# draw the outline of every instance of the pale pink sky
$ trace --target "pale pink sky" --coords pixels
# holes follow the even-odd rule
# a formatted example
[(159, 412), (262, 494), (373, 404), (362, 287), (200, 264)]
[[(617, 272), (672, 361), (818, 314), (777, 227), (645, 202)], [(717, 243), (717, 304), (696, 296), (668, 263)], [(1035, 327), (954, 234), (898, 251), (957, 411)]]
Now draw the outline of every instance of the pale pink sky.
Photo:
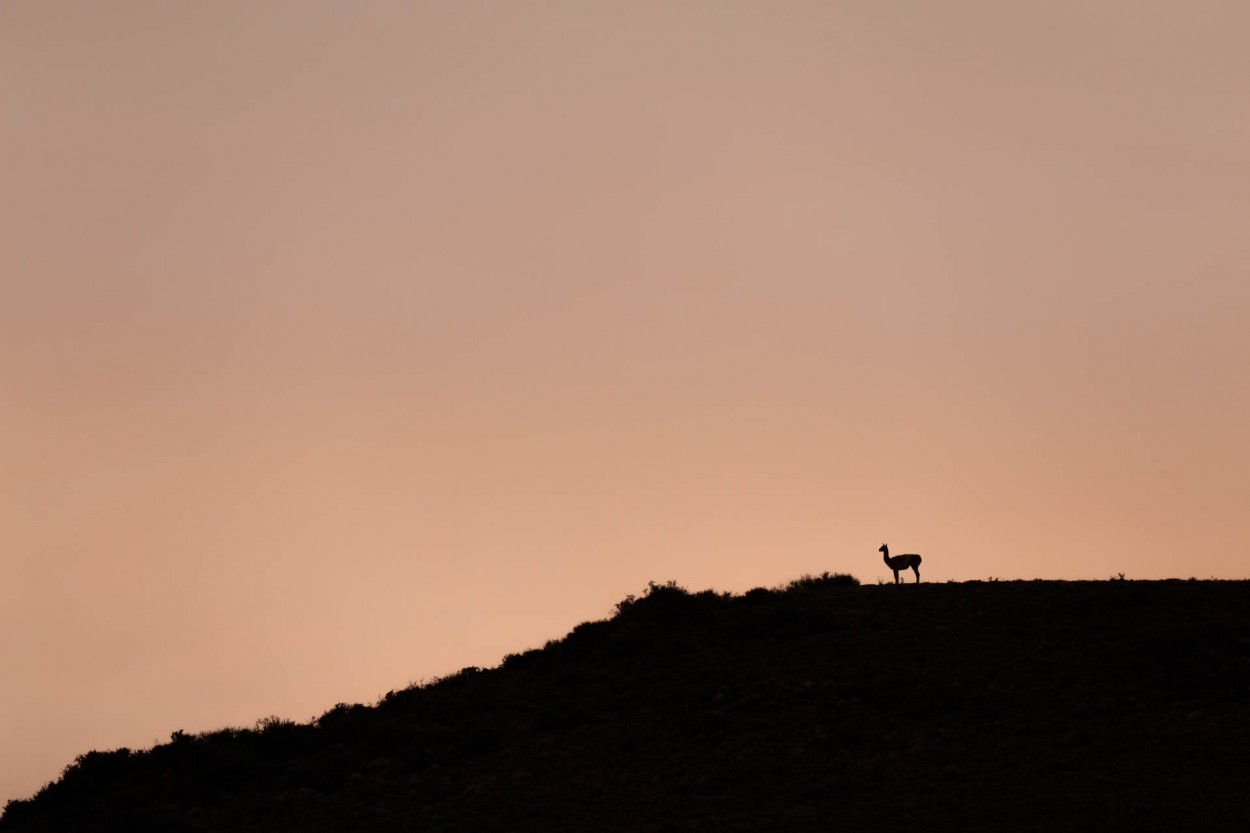
[(1250, 7), (1241, 2), (848, 2), (51, 2), (0, 2), (0, 678), (0, 799), (29, 795), (79, 753), (280, 716), (298, 719), (555, 638), (654, 579), (737, 592), (824, 569), (887, 578), (877, 546), (925, 554), (925, 579), (1246, 577), (1250, 328)]

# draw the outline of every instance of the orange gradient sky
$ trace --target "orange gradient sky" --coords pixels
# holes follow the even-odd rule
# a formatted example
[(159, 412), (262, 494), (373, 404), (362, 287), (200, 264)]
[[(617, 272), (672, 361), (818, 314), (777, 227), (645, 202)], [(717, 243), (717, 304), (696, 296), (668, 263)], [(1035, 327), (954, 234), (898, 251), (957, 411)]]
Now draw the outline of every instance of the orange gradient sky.
[(924, 579), (1246, 577), (1250, 323), (1250, 6), (1242, 2), (822, 0), (810, 2), (50, 2), (0, 3), (0, 800), (31, 794), (78, 754), (278, 716), (299, 719), (556, 638), (654, 579), (737, 592), (825, 569), (888, 579), (877, 546), (924, 554)]

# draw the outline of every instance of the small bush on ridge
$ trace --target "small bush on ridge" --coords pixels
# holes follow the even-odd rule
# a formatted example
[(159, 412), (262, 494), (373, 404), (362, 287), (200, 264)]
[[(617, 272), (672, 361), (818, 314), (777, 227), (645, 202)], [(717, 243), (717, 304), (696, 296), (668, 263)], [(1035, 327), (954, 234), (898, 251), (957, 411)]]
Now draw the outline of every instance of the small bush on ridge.
[(817, 576), (806, 574), (788, 583), (785, 587), (786, 591), (799, 590), (807, 590), (831, 586), (859, 586), (860, 582), (857, 578), (850, 574), (832, 573), (826, 571)]

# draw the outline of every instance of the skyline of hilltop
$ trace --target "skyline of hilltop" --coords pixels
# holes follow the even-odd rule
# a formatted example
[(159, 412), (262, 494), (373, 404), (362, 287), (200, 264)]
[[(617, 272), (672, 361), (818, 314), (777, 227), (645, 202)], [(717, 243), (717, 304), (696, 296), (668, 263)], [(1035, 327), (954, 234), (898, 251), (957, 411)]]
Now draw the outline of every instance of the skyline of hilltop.
[(0, 4), (0, 634), (0, 797), (30, 794), (85, 748), (133, 747), (273, 715), (303, 721), (329, 703), (364, 701), (398, 683), (483, 665), (607, 611), (622, 593), (657, 578), (734, 593), (825, 570), (893, 581), (876, 548), (923, 555), (923, 580), (1249, 578), (1250, 425), (1250, 153), (1250, 4), (1129, 0), (1011, 4), (988, 0), (724, 0), (712, 4), (569, 0), (403, 3), (8, 0)]
[(1245, 703), (1250, 684), (1250, 581), (981, 582), (861, 587), (852, 576), (824, 574), (735, 595), (654, 583), (620, 601), (609, 619), (584, 622), (540, 648), (511, 653), (495, 668), (470, 667), (422, 685), (390, 690), (371, 704), (340, 703), (303, 724), (268, 716), (250, 728), (180, 731), (152, 750), (97, 750), (80, 754), (59, 779), (29, 800), (9, 803), (0, 819), (0, 830), (70, 833), (101, 829), (191, 831), (628, 830), (829, 830), (832, 823), (858, 830), (1051, 830), (1093, 826), (1100, 830), (1238, 830), (1250, 822), (1241, 760), (1250, 731)]

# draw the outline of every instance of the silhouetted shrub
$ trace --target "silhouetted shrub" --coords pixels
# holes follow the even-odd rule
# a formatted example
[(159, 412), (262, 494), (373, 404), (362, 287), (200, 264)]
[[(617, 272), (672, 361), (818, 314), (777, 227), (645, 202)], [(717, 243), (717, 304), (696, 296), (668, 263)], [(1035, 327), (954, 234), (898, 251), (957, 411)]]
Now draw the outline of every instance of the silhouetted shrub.
[(665, 583), (659, 584), (650, 580), (641, 597), (630, 594), (615, 606), (616, 613), (621, 616), (644, 602), (648, 602), (652, 605), (679, 602), (690, 595), (686, 589), (677, 584), (675, 580), (670, 580)]
[(364, 705), (340, 703), (316, 719), (315, 724), (318, 728), (334, 734), (349, 730), (357, 724), (367, 715), (370, 709)]
[(564, 641), (568, 643), (574, 642), (589, 643), (601, 642), (610, 633), (612, 626), (610, 622), (601, 620), (584, 622), (576, 626)]
[(275, 716), (270, 716), (257, 721), (255, 733), (258, 737), (258, 759), (265, 761), (279, 761), (310, 748), (315, 741), (315, 727), (308, 724), (301, 724)]
[(629, 597), (618, 605), (618, 620), (656, 624), (673, 622), (693, 616), (703, 616), (718, 607), (729, 594), (722, 596), (709, 589), (693, 594), (672, 581), (662, 584), (650, 581), (642, 598)]
[(580, 659), (597, 650), (606, 642), (615, 627), (614, 622), (602, 621), (584, 622), (578, 625), (562, 640), (548, 644), (548, 648), (543, 652), (553, 661), (557, 659), (564, 662)]
[(542, 649), (532, 648), (520, 653), (509, 654), (505, 656), (502, 662), (502, 667), (512, 670), (526, 668), (541, 670), (540, 666), (545, 664), (549, 666), (551, 657), (549, 649), (557, 647), (548, 643), (548, 647)]
[(109, 777), (122, 771), (131, 754), (131, 750), (124, 748), (108, 751), (91, 751), (78, 756), (75, 761), (66, 767), (63, 774), (63, 781), (67, 783), (86, 780), (96, 780)]
[(237, 744), (243, 739), (252, 734), (249, 730), (240, 728), (229, 727), (219, 729), (205, 732), (197, 736), (198, 739), (210, 744), (225, 745)]
[(31, 799), (12, 799), (7, 802), (0, 817), (8, 826), (16, 826), (26, 822), (28, 818), (34, 818), (35, 800)]
[(297, 724), (293, 721), (275, 716), (269, 716), (258, 720), (255, 725), (255, 730), (262, 734), (279, 734), (294, 728)]
[(860, 582), (857, 578), (850, 574), (832, 573), (826, 571), (817, 576), (813, 576), (809, 574), (805, 574), (799, 578), (792, 581), (785, 587), (786, 591), (797, 590), (808, 590), (833, 586), (859, 586)]

